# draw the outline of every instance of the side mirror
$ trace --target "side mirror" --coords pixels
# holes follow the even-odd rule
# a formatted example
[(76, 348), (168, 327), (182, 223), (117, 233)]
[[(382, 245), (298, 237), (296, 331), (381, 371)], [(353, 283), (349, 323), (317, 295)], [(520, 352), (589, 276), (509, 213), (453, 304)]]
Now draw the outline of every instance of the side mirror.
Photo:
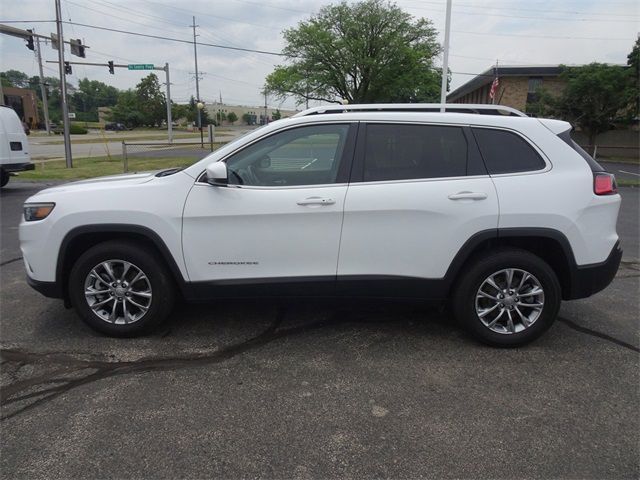
[(227, 163), (218, 161), (211, 164), (207, 166), (206, 171), (207, 182), (212, 185), (228, 185), (228, 176), (226, 164)]

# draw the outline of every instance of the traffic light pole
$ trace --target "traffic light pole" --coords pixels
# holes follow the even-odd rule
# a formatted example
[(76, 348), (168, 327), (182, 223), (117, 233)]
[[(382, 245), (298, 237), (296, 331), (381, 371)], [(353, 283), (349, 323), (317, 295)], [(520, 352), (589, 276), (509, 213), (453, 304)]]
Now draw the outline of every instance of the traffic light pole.
[(61, 0), (55, 0), (56, 18), (57, 33), (59, 45), (58, 52), (58, 57), (61, 93), (61, 102), (63, 122), (66, 168), (72, 168), (73, 166), (70, 136), (70, 124), (68, 114), (67, 94), (65, 72), (64, 49), (63, 33), (61, 15)]
[(172, 110), (170, 91), (170, 80), (169, 63), (165, 63), (164, 69), (166, 76), (166, 93), (167, 115), (168, 144), (173, 142), (172, 121), (172, 113), (171, 108)]
[(37, 56), (39, 68), (40, 85), (42, 101), (43, 105), (43, 111), (45, 119), (45, 128), (48, 136), (50, 134), (50, 124), (48, 108), (48, 101), (46, 89), (44, 82), (44, 76), (43, 71), (41, 49), (40, 42), (40, 38), (36, 37)]

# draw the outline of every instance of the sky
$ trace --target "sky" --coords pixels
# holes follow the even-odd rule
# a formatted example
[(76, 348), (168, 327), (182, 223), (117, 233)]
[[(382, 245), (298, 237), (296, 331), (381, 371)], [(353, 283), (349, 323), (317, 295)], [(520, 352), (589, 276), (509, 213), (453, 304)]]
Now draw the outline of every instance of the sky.
[[(566, 64), (575, 65), (596, 62), (624, 64), (640, 29), (640, 0), (453, 0), (449, 67), (452, 72), (451, 91), (493, 65), (539, 65)], [(193, 41), (192, 16), (196, 15), (198, 41), (202, 42), (276, 52), (284, 47), (282, 31), (310, 17), (331, 0), (62, 0), (62, 18), (67, 21)], [(66, 54), (66, 60), (102, 63), (113, 60), (117, 63), (151, 63), (161, 66), (168, 61), (171, 72), (171, 98), (178, 103), (186, 102), (195, 92), (193, 45), (133, 36), (75, 25), (63, 24), (65, 38), (80, 38), (88, 46), (86, 60)], [(225, 103), (255, 106), (265, 104), (260, 91), (266, 77), (275, 66), (284, 62), (283, 57), (229, 50), (198, 45), (198, 66), (201, 73), (200, 96), (207, 104), (222, 98)], [(32, 29), (44, 35), (55, 32), (55, 24), (36, 22), (55, 19), (54, 0), (0, 0), (0, 22), (21, 21), (10, 26)], [(15, 69), (36, 76), (39, 68), (34, 53), (26, 48), (24, 40), (0, 34), (0, 71)], [(77, 65), (67, 80), (74, 84), (84, 77), (105, 82), (121, 89), (133, 88), (147, 73), (117, 69), (115, 75), (110, 75), (106, 67)], [(443, 43), (446, 0), (396, 0), (396, 4), (413, 16), (430, 19), (439, 33), (439, 39)], [(296, 108), (293, 100), (279, 101), (268, 99), (269, 107)], [(57, 52), (49, 46), (43, 46), (44, 60), (57, 60)], [(57, 76), (57, 65), (44, 63), (46, 76)], [(157, 71), (163, 82), (165, 73)]]

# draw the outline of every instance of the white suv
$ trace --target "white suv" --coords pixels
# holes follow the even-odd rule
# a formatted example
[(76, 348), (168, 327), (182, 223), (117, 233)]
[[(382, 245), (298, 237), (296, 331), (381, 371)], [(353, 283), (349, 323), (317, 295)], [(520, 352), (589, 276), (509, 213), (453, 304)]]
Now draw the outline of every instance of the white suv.
[(614, 179), (570, 139), (570, 125), (561, 121), (530, 118), (505, 107), (451, 104), (443, 114), (434, 105), (355, 105), (311, 109), (259, 129), (227, 145), (186, 169), (116, 176), (72, 183), (42, 191), (27, 200), (20, 228), (21, 247), (30, 285), (45, 295), (63, 299), (92, 327), (109, 335), (130, 336), (145, 332), (167, 318), (177, 297), (191, 301), (240, 296), (359, 296), (451, 300), (452, 312), (480, 341), (509, 347), (531, 341), (551, 326), (562, 300), (584, 298), (606, 287), (616, 274), (622, 254), (615, 227), (620, 203)]

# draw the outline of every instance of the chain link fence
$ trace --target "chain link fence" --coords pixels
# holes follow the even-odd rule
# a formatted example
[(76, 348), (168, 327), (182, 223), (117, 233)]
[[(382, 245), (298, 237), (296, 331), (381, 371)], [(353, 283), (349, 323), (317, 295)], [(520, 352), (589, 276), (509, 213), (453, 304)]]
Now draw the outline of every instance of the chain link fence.
[(581, 147), (588, 152), (597, 160), (598, 158), (609, 159), (621, 158), (624, 159), (640, 159), (640, 147), (636, 146), (608, 145), (602, 145), (598, 144), (594, 145), (588, 145), (580, 144)]
[(163, 143), (142, 143), (122, 142), (122, 159), (124, 172), (135, 171), (154, 170), (175, 167), (186, 167), (196, 162), (205, 157), (222, 145), (222, 143), (206, 142), (185, 142)]

